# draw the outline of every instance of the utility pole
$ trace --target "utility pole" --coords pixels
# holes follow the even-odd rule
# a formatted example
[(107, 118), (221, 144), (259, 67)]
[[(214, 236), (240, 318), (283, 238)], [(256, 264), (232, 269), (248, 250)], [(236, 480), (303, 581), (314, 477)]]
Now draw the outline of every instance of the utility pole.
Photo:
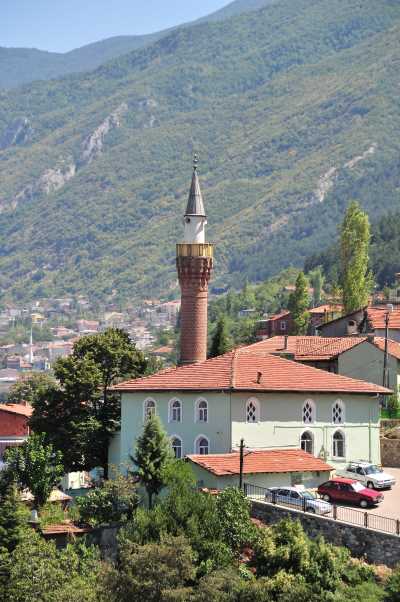
[(240, 441), (240, 463), (239, 482), (239, 489), (242, 490), (243, 486), (243, 474), (244, 454), (244, 441), (243, 437)]
[(387, 306), (388, 310), (385, 315), (385, 337), (384, 354), (383, 377), (383, 387), (389, 387), (389, 382), (388, 359), (388, 349), (389, 327), (389, 322), (390, 314), (393, 310), (393, 305), (389, 304)]

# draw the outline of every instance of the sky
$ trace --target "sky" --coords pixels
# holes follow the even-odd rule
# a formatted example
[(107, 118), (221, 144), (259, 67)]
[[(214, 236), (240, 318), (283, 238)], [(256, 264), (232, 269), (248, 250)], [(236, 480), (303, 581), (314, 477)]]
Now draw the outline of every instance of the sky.
[(133, 35), (154, 32), (204, 16), (230, 3), (231, 0), (158, 0), (0, 0), (0, 46), (37, 48), (57, 52), (64, 52), (99, 40), (118, 35)]

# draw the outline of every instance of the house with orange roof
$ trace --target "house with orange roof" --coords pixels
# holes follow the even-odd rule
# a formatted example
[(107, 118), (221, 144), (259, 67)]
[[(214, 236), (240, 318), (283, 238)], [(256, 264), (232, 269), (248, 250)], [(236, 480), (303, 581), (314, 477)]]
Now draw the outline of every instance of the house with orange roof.
[(385, 337), (386, 323), (386, 316), (388, 316), (388, 338), (400, 342), (400, 305), (389, 305), (367, 306), (348, 314), (322, 324), (318, 328), (318, 334), (324, 337), (337, 337), (362, 334), (369, 334), (380, 337)]
[[(278, 336), (263, 340), (251, 346), (254, 350), (261, 350), (294, 360), (314, 367), (339, 374), (383, 385), (383, 376), (385, 361), (385, 338), (372, 335), (359, 336), (336, 337), (302, 336)], [(397, 390), (400, 383), (400, 342), (388, 339), (387, 352), (387, 382), (390, 389)]]
[[(115, 386), (113, 390), (121, 392), (121, 432), (111, 443), (109, 460), (111, 465), (126, 466), (148, 416), (155, 413), (160, 417), (169, 436), (176, 457), (229, 454), (237, 450), (242, 437), (248, 450), (302, 450), (334, 467), (341, 467), (349, 460), (361, 458), (380, 463), (379, 428), (379, 397), (391, 391), (376, 384), (324, 371), (274, 355), (262, 349), (259, 344), (240, 348), (221, 356), (198, 363), (164, 370), (154, 375), (124, 382)], [(266, 472), (258, 474), (255, 483), (264, 486), (273, 484)], [(315, 485), (318, 470), (304, 471), (300, 476), (305, 482), (310, 478)], [(294, 477), (287, 473), (285, 478), (294, 481)]]
[(16, 404), (0, 404), (0, 470), (3, 465), (3, 455), (6, 448), (22, 445), (29, 435), (30, 430), (28, 424), (29, 419), (32, 414), (32, 408), (30, 405)]

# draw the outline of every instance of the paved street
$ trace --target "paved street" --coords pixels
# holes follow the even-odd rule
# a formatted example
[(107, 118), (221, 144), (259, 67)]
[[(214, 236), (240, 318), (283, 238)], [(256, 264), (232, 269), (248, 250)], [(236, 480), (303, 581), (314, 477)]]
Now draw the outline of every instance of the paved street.
[(384, 471), (394, 476), (396, 480), (396, 485), (390, 490), (383, 490), (384, 500), (379, 506), (368, 510), (368, 512), (396, 519), (400, 519), (400, 468), (396, 468), (384, 467)]

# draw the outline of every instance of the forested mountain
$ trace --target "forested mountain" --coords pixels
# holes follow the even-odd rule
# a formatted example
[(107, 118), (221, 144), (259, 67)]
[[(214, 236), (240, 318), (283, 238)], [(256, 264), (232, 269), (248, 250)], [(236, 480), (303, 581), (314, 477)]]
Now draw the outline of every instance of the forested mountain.
[(40, 82), (0, 94), (0, 286), (4, 299), (84, 292), (96, 297), (128, 300), (144, 296), (173, 294), (177, 287), (174, 254), (191, 175), (191, 155), (194, 148), (200, 153), (200, 174), (209, 220), (208, 238), (216, 242), (215, 285), (263, 280), (291, 264), (301, 266), (305, 257), (330, 245), (335, 239), (337, 226), (350, 199), (358, 199), (374, 219), (399, 205), (400, 122), (398, 77), (400, 58), (400, 3), (394, 0), (295, 0), (282, 0), (268, 7), (215, 23), (205, 23), (176, 30), (149, 46), (112, 61), (89, 74), (70, 76), (58, 81)]
[[(46, 80), (63, 76), (68, 74), (88, 71), (96, 68), (107, 61), (137, 49), (147, 46), (170, 33), (172, 29), (145, 35), (133, 35), (117, 36), (102, 40), (65, 53), (48, 52), (32, 48), (10, 48), (0, 47), (0, 88), (10, 88), (38, 80)], [(225, 7), (197, 21), (198, 22), (219, 21), (241, 13), (256, 10), (278, 0), (235, 0)]]

